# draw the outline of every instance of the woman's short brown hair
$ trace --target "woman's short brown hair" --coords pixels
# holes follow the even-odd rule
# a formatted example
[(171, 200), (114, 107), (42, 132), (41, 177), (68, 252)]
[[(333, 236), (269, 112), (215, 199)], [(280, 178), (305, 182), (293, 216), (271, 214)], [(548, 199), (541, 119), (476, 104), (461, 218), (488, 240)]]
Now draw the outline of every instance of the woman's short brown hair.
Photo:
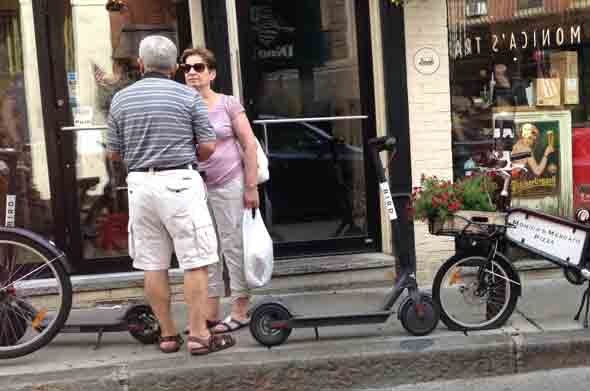
[(181, 63), (185, 63), (187, 58), (190, 56), (197, 55), (201, 57), (207, 66), (211, 70), (216, 70), (216, 60), (215, 56), (212, 51), (204, 47), (198, 47), (196, 48), (190, 48), (183, 51), (181, 58)]

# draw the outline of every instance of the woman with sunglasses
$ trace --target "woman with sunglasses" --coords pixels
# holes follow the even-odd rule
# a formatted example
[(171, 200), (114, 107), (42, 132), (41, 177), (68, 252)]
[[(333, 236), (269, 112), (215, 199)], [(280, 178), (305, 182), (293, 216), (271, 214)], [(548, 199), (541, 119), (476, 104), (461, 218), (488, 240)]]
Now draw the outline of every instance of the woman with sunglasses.
[[(250, 294), (246, 283), (244, 271), (242, 233), (242, 218), (244, 209), (259, 208), (259, 200), (257, 181), (256, 141), (244, 108), (237, 98), (215, 92), (211, 86), (216, 76), (216, 62), (214, 54), (206, 48), (186, 49), (181, 57), (182, 63), (180, 67), (185, 75), (186, 84), (199, 92), (208, 106), (210, 122), (217, 136), (216, 152), (207, 160), (200, 163), (199, 169), (204, 171), (210, 205), (217, 226), (220, 248), (224, 261), (209, 267), (209, 300), (208, 323), (213, 333), (223, 333), (237, 330), (248, 325), (249, 319), (247, 314), (250, 304)], [(231, 312), (224, 320), (219, 320), (220, 297), (224, 294), (224, 286), (222, 278), (222, 267), (226, 267), (229, 275), (232, 300)]]

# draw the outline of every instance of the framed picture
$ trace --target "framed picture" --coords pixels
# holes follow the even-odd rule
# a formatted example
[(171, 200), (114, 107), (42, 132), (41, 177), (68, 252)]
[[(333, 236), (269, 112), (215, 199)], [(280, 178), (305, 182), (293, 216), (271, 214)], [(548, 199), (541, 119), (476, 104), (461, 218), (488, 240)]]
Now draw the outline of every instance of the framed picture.
[(573, 188), (571, 111), (566, 110), (558, 111), (531, 111), (499, 112), (494, 114), (494, 124), (503, 123), (510, 123), (513, 131), (514, 137), (512, 148), (512, 153), (525, 152), (531, 152), (531, 157), (512, 163), (524, 165), (525, 169), (520, 171), (512, 180), (512, 206), (523, 206), (545, 211), (553, 215), (570, 216), (573, 212)]

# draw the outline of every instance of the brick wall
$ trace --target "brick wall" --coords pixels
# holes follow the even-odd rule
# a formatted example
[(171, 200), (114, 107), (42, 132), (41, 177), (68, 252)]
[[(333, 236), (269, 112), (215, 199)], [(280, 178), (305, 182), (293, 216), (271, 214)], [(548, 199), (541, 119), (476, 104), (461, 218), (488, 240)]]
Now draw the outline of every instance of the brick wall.
[[(447, 30), (447, 15), (446, 0), (416, 0), (408, 2), (405, 9), (406, 57), (407, 64), (412, 168), (412, 179), (414, 186), (419, 186), (421, 174), (435, 175), (452, 179), (451, 127), (449, 73)], [(443, 260), (454, 252), (454, 242), (448, 238), (428, 235), (427, 225), (416, 221), (415, 228), (418, 280), (429, 284)], [(440, 66), (434, 74), (424, 75), (418, 72), (414, 66), (414, 54), (423, 47), (433, 48), (440, 58)]]

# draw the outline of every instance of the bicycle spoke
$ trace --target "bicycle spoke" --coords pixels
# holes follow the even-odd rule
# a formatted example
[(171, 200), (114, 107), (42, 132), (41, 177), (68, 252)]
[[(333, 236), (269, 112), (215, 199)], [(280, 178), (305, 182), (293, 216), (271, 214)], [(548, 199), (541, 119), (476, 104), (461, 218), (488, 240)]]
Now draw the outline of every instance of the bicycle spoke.
[(32, 271), (28, 273), (22, 277), (8, 285), (1, 288), (0, 287), (0, 291), (4, 291), (9, 288), (13, 286), (17, 283), (21, 281), (30, 276), (34, 276), (37, 272), (47, 267), (60, 258), (64, 256), (62, 255), (56, 257), (44, 264), (43, 264)]
[(54, 250), (47, 248), (42, 244), (16, 233), (8, 233), (0, 231), (0, 359), (19, 357), (30, 353), (44, 346), (52, 340), (63, 325), (71, 307), (71, 284), (65, 270), (59, 261), (65, 254), (55, 255)]
[(445, 323), (461, 328), (470, 329), (481, 328), (495, 323), (497, 319), (505, 314), (511, 295), (510, 285), (511, 279), (502, 265), (494, 261), (490, 261), (483, 257), (468, 257), (459, 260), (443, 272), (444, 274), (440, 277), (438, 296), (439, 303), (446, 317)]
[(11, 339), (7, 339), (12, 336), (15, 342), (19, 340), (18, 336), (18, 332), (16, 326), (14, 322), (14, 318), (12, 318), (6, 310), (6, 307), (10, 307), (8, 305), (4, 305), (5, 310), (2, 318), (5, 325), (3, 335), (6, 335), (6, 339), (0, 339), (0, 341), (6, 341), (7, 343), (11, 341)]

